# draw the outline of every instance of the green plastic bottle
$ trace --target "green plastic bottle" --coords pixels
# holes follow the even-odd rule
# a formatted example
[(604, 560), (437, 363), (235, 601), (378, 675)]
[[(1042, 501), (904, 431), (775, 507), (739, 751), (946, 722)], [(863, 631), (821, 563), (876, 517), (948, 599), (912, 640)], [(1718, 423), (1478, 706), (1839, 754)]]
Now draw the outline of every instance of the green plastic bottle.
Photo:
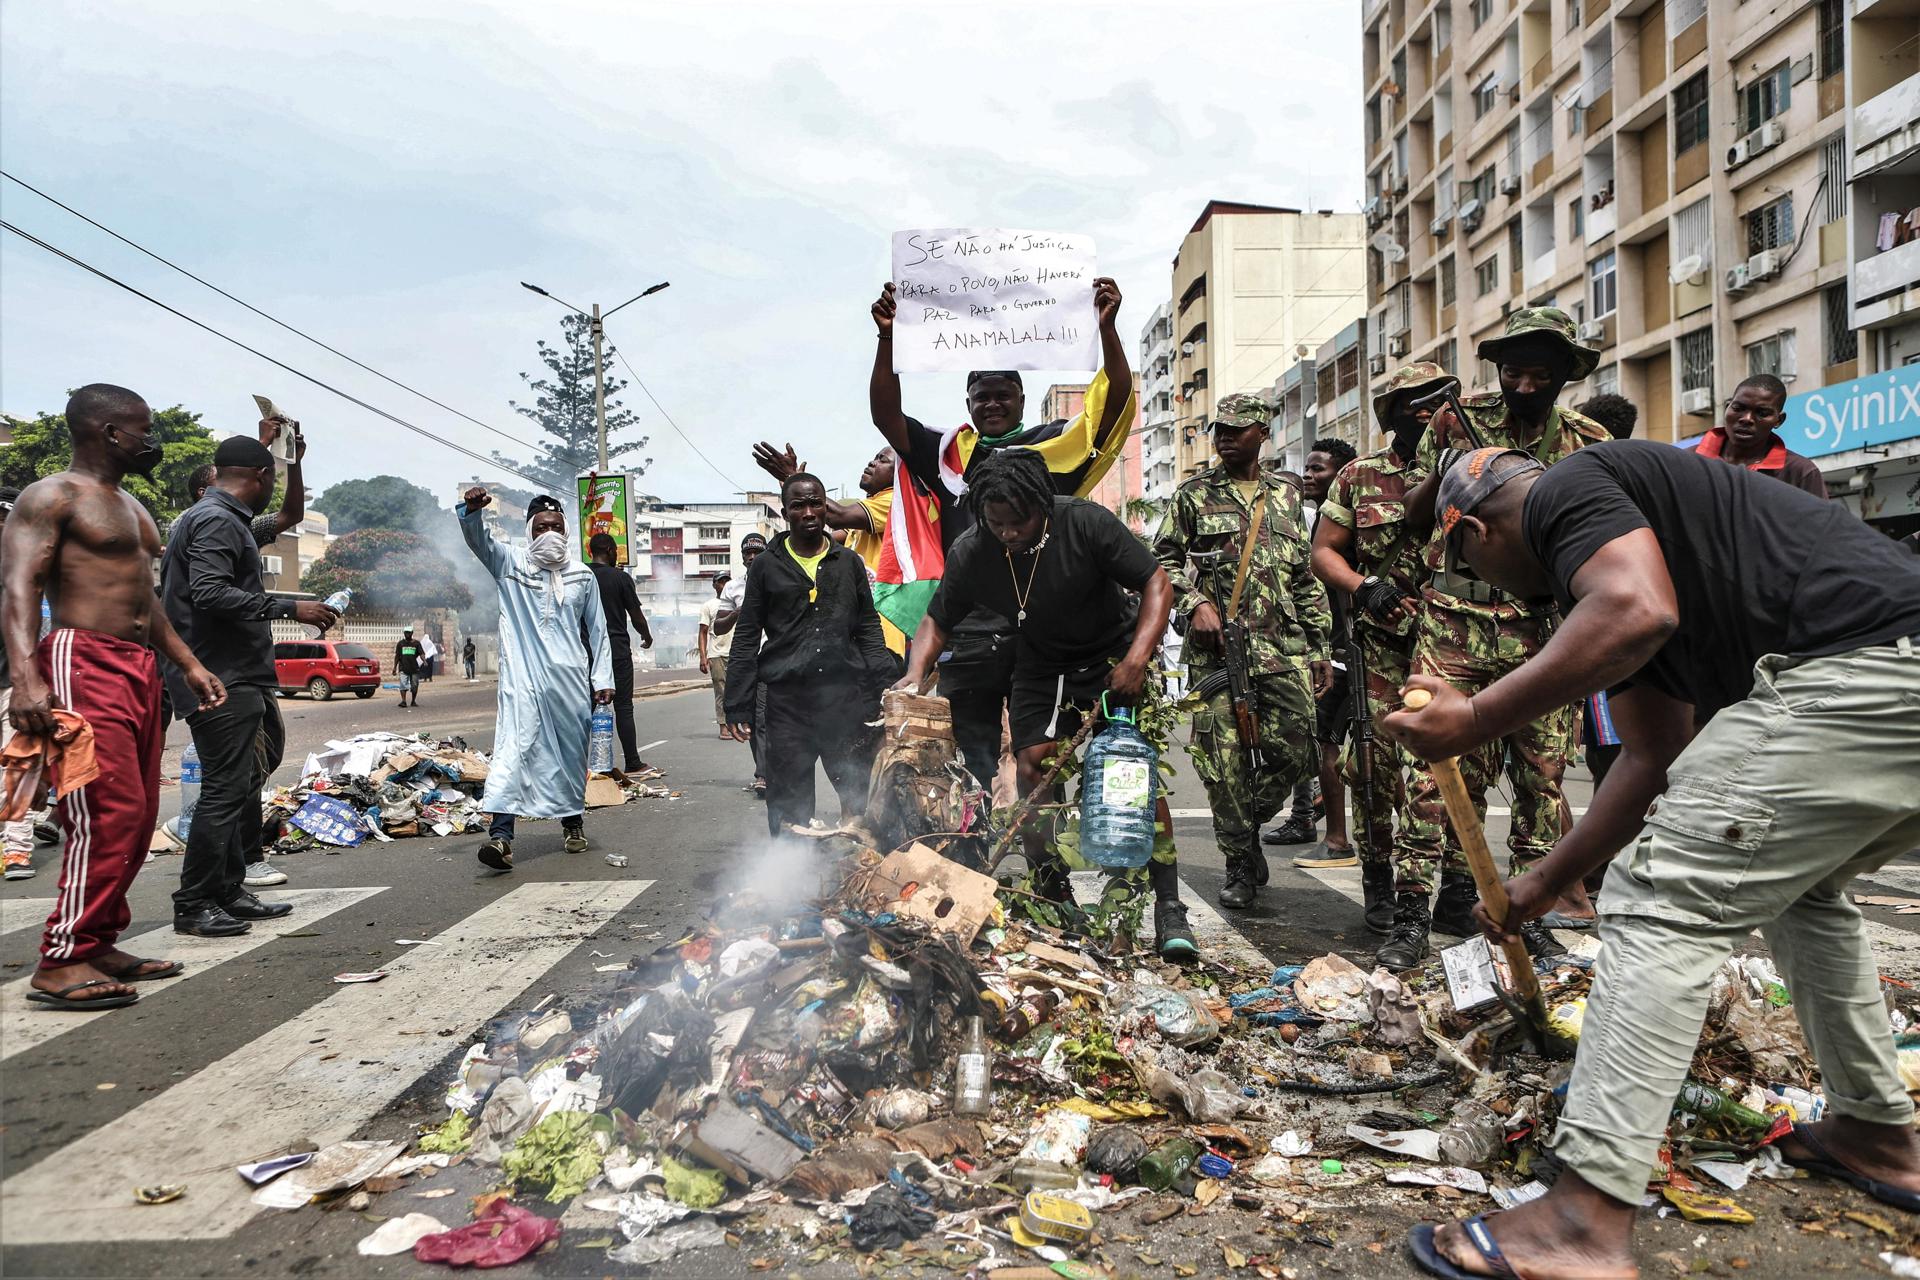
[(1747, 1128), (1762, 1130), (1768, 1129), (1772, 1123), (1771, 1117), (1736, 1102), (1721, 1091), (1693, 1080), (1683, 1082), (1673, 1108), (1705, 1118), (1722, 1120)]
[(1176, 1138), (1165, 1142), (1142, 1159), (1138, 1167), (1138, 1178), (1141, 1184), (1155, 1191), (1164, 1191), (1190, 1170), (1204, 1150), (1199, 1144), (1184, 1138)]

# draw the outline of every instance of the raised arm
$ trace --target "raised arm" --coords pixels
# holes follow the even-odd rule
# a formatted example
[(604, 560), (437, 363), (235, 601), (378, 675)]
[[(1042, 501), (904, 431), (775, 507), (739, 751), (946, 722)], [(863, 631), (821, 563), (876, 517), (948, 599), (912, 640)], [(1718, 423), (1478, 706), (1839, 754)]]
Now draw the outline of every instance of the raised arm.
[(893, 284), (888, 282), (871, 308), (871, 314), (878, 330), (874, 364), (870, 377), (869, 397), (872, 421), (892, 448), (903, 455), (908, 451), (909, 445), (899, 379), (893, 368), (893, 330), (896, 307)]
[(499, 579), (510, 565), (510, 551), (490, 535), (481, 512), (491, 501), (491, 496), (483, 486), (473, 486), (466, 491), (463, 502), (455, 506), (455, 514), (468, 547), (493, 578)]
[[(806, 463), (797, 461), (794, 448), (789, 442), (784, 451), (776, 450), (771, 443), (762, 441), (754, 446), (753, 453), (755, 462), (774, 479), (777, 485), (783, 485), (793, 474), (806, 470)], [(865, 507), (859, 503), (843, 503), (827, 497), (825, 524), (832, 529), (873, 532)], [(898, 396), (896, 379), (895, 398), (897, 403)]]
[(286, 472), (283, 500), (275, 519), (277, 533), (287, 533), (304, 519), (305, 490), (302, 467), (306, 443), (297, 422), (283, 419), (264, 419), (258, 424), (261, 442), (271, 447), (277, 439), (282, 430), (292, 430), (294, 443), (293, 457)]
[(1096, 426), (1094, 443), (1096, 454), (1107, 447), (1116, 431), (1123, 433), (1130, 428), (1133, 384), (1126, 346), (1117, 329), (1117, 316), (1122, 298), (1116, 282), (1107, 276), (1094, 281), (1094, 296), (1108, 390), (1101, 420)]

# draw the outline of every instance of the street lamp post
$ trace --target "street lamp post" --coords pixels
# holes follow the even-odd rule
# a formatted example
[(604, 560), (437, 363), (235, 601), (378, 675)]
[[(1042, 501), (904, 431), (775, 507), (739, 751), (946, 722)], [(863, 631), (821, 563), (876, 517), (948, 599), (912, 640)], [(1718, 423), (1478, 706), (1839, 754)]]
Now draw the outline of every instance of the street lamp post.
[[(552, 300), (589, 319), (594, 358), (596, 435), (597, 439), (597, 468), (602, 474), (609, 469), (608, 439), (605, 409), (603, 341), (603, 316), (598, 302), (593, 304), (589, 313), (536, 285), (522, 281), (522, 287)], [(662, 282), (650, 287), (607, 312), (608, 317), (633, 302), (668, 288), (671, 282)]]

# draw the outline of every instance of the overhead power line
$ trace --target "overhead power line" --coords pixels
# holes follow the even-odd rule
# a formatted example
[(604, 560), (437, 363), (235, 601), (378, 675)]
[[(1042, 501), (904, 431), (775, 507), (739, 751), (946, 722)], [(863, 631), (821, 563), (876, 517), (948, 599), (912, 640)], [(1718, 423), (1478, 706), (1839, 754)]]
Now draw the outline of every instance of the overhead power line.
[(484, 465), (519, 477), (543, 488), (553, 487), (551, 478), (536, 475), (456, 443), (399, 416), (376, 406), (317, 377), (272, 356), (199, 320), (7, 221), (0, 220), (0, 227), (111, 284), (148, 302), (204, 331), (352, 404)]
[(634, 370), (622, 351), (615, 347), (614, 352), (634, 382), (641, 390), (672, 429), (696, 455), (727, 482), (733, 492), (745, 493), (745, 489), (740, 486), (701, 451), (671, 417)]

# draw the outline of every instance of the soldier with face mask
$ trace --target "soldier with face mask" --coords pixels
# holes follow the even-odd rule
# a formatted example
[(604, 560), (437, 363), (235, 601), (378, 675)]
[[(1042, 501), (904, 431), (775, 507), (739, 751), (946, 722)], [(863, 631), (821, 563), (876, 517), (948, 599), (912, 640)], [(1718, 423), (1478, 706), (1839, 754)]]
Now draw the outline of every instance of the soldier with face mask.
[(478, 853), (480, 863), (498, 872), (511, 872), (516, 816), (562, 819), (564, 848), (570, 853), (585, 851), (584, 804), (592, 707), (613, 699), (612, 655), (595, 575), (572, 555), (560, 502), (543, 494), (529, 504), (527, 549), (515, 549), (492, 538), (480, 513), (492, 500), (485, 487), (473, 486), (455, 509), (466, 543), (496, 581), (501, 602), (497, 735), (481, 807), (492, 815), (487, 840)]

